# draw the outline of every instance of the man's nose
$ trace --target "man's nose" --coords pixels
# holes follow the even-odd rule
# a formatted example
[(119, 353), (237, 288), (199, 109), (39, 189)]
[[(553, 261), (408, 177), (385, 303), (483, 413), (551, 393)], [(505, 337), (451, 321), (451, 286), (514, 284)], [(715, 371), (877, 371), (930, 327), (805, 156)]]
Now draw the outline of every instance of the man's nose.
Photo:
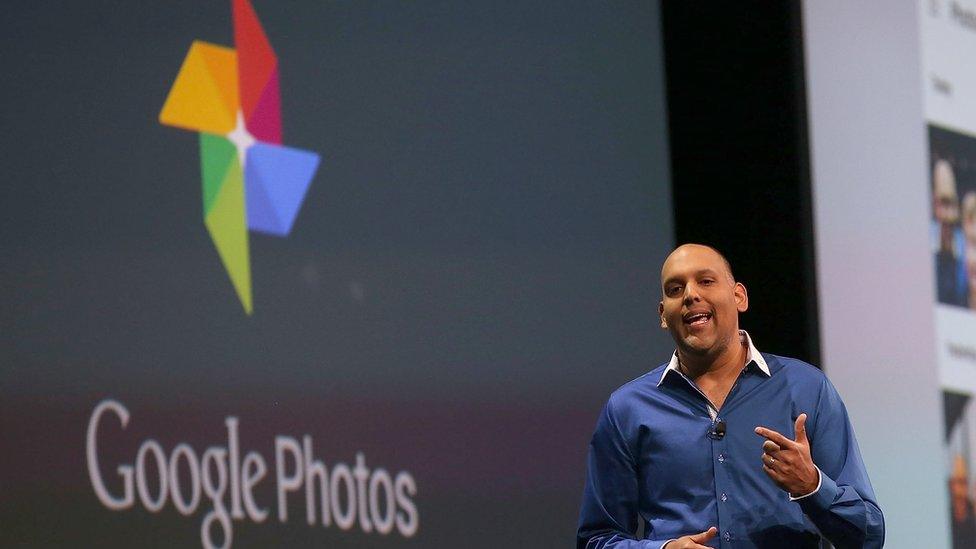
[(684, 303), (688, 305), (701, 299), (696, 286), (693, 284), (688, 284), (685, 288)]

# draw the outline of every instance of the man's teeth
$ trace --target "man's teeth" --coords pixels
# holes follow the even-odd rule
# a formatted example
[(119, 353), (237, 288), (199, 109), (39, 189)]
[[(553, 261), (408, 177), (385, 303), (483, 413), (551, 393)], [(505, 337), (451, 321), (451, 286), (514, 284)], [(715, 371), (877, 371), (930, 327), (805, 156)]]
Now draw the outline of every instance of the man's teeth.
[(711, 315), (706, 313), (702, 313), (704, 314), (699, 314), (689, 317), (688, 322), (693, 324), (702, 323), (710, 319)]

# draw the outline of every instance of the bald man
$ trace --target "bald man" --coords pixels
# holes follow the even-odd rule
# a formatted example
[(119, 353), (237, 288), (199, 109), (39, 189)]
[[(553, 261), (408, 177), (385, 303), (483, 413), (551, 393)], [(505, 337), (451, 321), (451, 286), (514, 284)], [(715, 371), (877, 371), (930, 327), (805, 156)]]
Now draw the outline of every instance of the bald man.
[[(605, 406), (590, 444), (586, 480), (577, 536), (577, 548), (741, 548), (760, 547), (819, 548), (824, 538), (838, 548), (883, 547), (884, 523), (842, 400), (821, 371), (801, 361), (758, 352), (747, 333), (739, 329), (738, 315), (749, 308), (747, 288), (735, 280), (729, 263), (715, 248), (691, 243), (678, 248), (666, 259), (661, 272), (662, 297), (659, 307), (661, 327), (669, 331), (677, 347), (669, 361), (616, 390)], [(642, 537), (637, 537), (639, 518), (644, 522)]]
[(933, 208), (934, 224), (933, 228), (935, 251), (937, 300), (941, 303), (965, 307), (968, 303), (965, 257), (966, 239), (960, 226), (960, 204), (954, 171), (950, 163), (942, 158), (934, 163), (932, 179), (933, 183)]

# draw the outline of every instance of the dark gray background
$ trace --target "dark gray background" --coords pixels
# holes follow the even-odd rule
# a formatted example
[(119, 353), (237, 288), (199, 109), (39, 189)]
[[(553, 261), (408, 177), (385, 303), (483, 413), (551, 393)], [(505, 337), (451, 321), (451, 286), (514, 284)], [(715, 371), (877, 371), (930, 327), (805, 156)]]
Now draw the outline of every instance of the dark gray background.
[[(411, 540), (306, 526), (299, 506), (288, 524), (235, 522), (235, 548), (273, 544), (353, 546), (497, 547), (501, 540), (518, 545), (562, 547), (572, 544), (587, 441), (600, 406), (613, 388), (667, 359), (671, 341), (657, 327), (658, 267), (673, 243), (658, 3), (253, 2), (279, 60), (285, 144), (318, 152), (324, 159), (288, 239), (250, 234), (255, 315), (245, 316), (202, 221), (197, 135), (158, 124), (159, 110), (193, 39), (233, 46), (229, 2), (103, 3), (39, 2), (8, 8), (0, 27), (0, 57), (4, 67), (0, 204), (0, 419), (4, 450), (0, 541), (36, 545), (197, 545), (201, 514), (180, 518), (169, 504), (158, 516), (137, 507), (117, 514), (102, 507), (89, 484), (84, 459), (84, 432), (91, 409), (104, 397), (120, 399), (134, 415), (118, 453), (131, 457), (140, 440), (153, 435), (168, 449), (181, 440), (200, 448), (224, 440), (223, 417), (240, 416), (242, 444), (272, 459), (274, 434), (315, 436), (317, 458), (350, 463), (361, 449), (370, 466), (411, 471), (417, 479), (420, 532)], [(274, 510), (271, 478), (258, 498)]]

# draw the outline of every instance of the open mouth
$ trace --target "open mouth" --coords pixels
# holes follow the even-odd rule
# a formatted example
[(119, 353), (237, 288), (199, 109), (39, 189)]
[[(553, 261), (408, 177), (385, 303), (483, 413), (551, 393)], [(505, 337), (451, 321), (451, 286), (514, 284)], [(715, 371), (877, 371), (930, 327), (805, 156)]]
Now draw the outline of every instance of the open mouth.
[(702, 312), (700, 313), (691, 313), (684, 316), (683, 320), (685, 324), (693, 327), (702, 326), (709, 322), (712, 318), (712, 314), (707, 312)]

